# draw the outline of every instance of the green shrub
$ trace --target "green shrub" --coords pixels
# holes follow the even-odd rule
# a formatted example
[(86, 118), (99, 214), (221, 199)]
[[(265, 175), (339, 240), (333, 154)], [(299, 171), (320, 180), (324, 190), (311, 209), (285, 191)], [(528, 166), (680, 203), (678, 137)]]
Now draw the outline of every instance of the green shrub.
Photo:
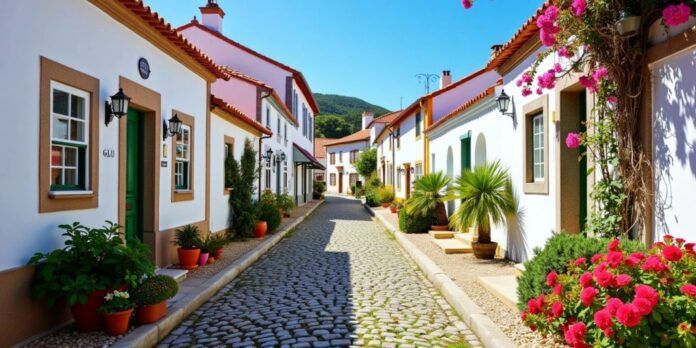
[(282, 219), (282, 215), (276, 203), (276, 198), (270, 190), (266, 190), (263, 194), (261, 198), (260, 202), (257, 203), (258, 207), (257, 219), (260, 221), (266, 221), (267, 223), (268, 231), (271, 232), (275, 231), (280, 225)]
[(376, 198), (376, 194), (375, 190), (368, 190), (365, 195), (366, 203), (369, 207), (376, 207), (380, 205)]
[(399, 222), (399, 228), (402, 232), (409, 233), (420, 233), (427, 232), (430, 228), (434, 221), (434, 217), (430, 215), (425, 216), (409, 214), (405, 209), (401, 209), (398, 214)]
[(169, 299), (175, 296), (178, 291), (178, 284), (174, 278), (166, 275), (156, 275), (146, 279), (136, 288), (132, 292), (133, 300), (138, 306), (147, 305), (153, 305)]
[(326, 190), (326, 183), (323, 181), (314, 181), (313, 184), (313, 198), (316, 199), (322, 199)]
[(391, 203), (394, 198), (394, 194), (392, 186), (383, 186), (385, 187), (380, 187), (375, 190), (375, 198), (377, 202), (382, 203)]
[[(552, 270), (560, 274), (565, 272), (569, 263), (580, 257), (590, 258), (597, 253), (605, 251), (610, 239), (588, 238), (578, 234), (560, 233), (548, 239), (543, 249), (535, 248), (533, 258), (524, 263), (525, 271), (518, 279), (518, 309), (525, 310), (529, 299), (534, 298), (543, 292), (548, 292), (552, 289), (546, 284), (546, 277)], [(623, 250), (629, 252), (645, 250), (641, 243), (631, 241), (622, 241)]]

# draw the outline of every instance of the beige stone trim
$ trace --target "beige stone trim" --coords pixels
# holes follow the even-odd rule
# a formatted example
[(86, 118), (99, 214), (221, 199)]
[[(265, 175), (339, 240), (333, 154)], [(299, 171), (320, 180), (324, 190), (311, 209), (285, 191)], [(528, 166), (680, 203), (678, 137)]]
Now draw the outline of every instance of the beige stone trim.
[[(549, 191), (549, 138), (548, 134), (549, 114), (548, 95), (544, 95), (523, 106), (523, 128), (524, 132), (523, 151), (524, 157), (523, 166), (524, 179), (523, 188), (525, 194), (535, 194), (548, 195)], [(543, 114), (544, 130), (544, 180), (540, 182), (534, 182), (533, 165), (532, 132), (532, 117), (537, 115), (541, 112)]]

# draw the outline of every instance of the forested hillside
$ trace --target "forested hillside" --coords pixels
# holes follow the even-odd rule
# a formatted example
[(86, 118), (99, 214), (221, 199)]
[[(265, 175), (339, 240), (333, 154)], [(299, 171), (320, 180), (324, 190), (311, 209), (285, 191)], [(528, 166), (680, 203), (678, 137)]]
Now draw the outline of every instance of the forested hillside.
[(328, 94), (315, 93), (314, 96), (322, 113), (316, 117), (315, 126), (315, 133), (317, 137), (338, 138), (345, 136), (357, 131), (361, 129), (361, 122), (362, 112), (368, 110), (373, 111), (376, 117), (389, 112), (387, 109), (367, 102), (359, 98)]

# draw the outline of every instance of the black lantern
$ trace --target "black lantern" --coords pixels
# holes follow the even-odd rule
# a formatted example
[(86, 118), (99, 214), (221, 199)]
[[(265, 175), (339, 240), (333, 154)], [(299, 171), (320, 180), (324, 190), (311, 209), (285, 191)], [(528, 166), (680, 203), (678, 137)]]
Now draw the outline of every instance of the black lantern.
[(284, 152), (282, 153), (281, 154), (281, 161), (284, 162), (286, 161), (286, 156)]
[(124, 93), (121, 87), (118, 92), (110, 97), (111, 103), (107, 101), (105, 103), (105, 124), (108, 125), (112, 121), (114, 116), (120, 119), (127, 114), (130, 98)]
[(273, 151), (270, 147), (266, 152), (266, 154), (261, 156), (266, 162), (266, 166), (270, 166), (271, 162), (273, 159)]
[(512, 99), (511, 97), (506, 94), (504, 90), (502, 90), (500, 95), (496, 98), (496, 103), (497, 101), (499, 111), (504, 115), (513, 115), (513, 112), (508, 112)]
[(169, 119), (168, 123), (163, 121), (163, 139), (166, 140), (169, 136), (173, 137), (181, 132), (182, 121), (179, 119), (177, 114), (175, 114)]
[(619, 12), (619, 16), (615, 25), (618, 32), (621, 36), (627, 36), (633, 34), (638, 31), (639, 27), (640, 27), (641, 17), (628, 10), (623, 10)]

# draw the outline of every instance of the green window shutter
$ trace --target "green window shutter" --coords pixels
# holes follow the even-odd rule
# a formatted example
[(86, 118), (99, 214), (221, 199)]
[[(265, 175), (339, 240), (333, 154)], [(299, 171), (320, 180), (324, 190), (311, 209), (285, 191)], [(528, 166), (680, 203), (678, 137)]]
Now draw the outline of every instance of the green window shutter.
[(471, 170), (471, 139), (470, 132), (460, 137), (461, 147), (461, 171), (467, 170)]

